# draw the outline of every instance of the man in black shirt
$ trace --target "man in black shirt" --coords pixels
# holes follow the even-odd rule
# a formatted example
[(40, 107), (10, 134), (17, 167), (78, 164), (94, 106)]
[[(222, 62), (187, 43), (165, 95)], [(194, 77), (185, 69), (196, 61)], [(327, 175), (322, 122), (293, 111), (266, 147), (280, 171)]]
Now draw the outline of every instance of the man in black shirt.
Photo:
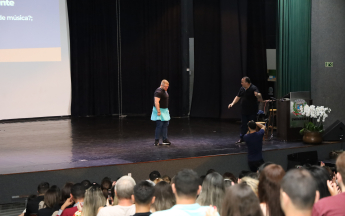
[(247, 132), (248, 130), (247, 123), (250, 121), (255, 121), (258, 111), (258, 101), (260, 102), (262, 101), (262, 97), (257, 87), (251, 83), (251, 81), (249, 77), (243, 77), (241, 80), (241, 84), (242, 86), (239, 91), (237, 95), (233, 101), (228, 107), (229, 109), (242, 99), (241, 102), (242, 107), (241, 116), (241, 122), (242, 120), (240, 138), (236, 143), (239, 143), (244, 142), (243, 137)]
[(155, 191), (155, 188), (152, 183), (151, 183), (147, 181), (141, 181), (141, 182), (137, 184), (134, 188), (134, 195), (132, 195), (132, 199), (135, 204), (136, 209), (136, 213), (132, 216), (147, 216), (151, 215), (150, 208), (153, 203), (154, 203), (155, 199), (154, 195)]
[(154, 95), (154, 101), (152, 113), (151, 118), (152, 121), (156, 121), (155, 140), (154, 145), (158, 145), (160, 137), (162, 136), (163, 140), (163, 144), (168, 145), (172, 144), (170, 143), (168, 139), (167, 134), (170, 117), (168, 106), (169, 104), (169, 95), (167, 91), (169, 87), (169, 82), (166, 80), (162, 80), (160, 87), (155, 90)]

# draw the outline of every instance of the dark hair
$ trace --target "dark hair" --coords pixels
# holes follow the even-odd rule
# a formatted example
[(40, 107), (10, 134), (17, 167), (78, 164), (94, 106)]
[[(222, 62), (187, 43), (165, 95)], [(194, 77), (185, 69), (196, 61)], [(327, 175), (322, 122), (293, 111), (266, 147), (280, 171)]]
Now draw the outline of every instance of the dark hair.
[(263, 215), (260, 207), (260, 203), (259, 200), (255, 194), (249, 186), (245, 184), (237, 184), (227, 189), (223, 202), (222, 207), (222, 211), (221, 216), (235, 216), (242, 215), (261, 216)]
[(64, 186), (62, 187), (61, 192), (60, 200), (60, 204), (64, 204), (65, 200), (66, 201), (69, 197), (70, 199), (71, 189), (73, 185), (73, 183), (71, 182), (66, 182)]
[(134, 191), (135, 203), (140, 205), (147, 205), (150, 203), (151, 203), (153, 196), (154, 196), (155, 188), (152, 184), (147, 181), (141, 181), (135, 186), (134, 187)]
[(229, 172), (225, 172), (223, 175), (224, 180), (227, 179), (231, 180), (232, 182), (237, 183), (238, 181), (237, 177), (233, 174)]
[(149, 178), (152, 182), (153, 181), (158, 178), (161, 178), (161, 174), (157, 171), (153, 171), (149, 174)]
[(155, 201), (152, 207), (155, 211), (160, 211), (169, 209), (175, 205), (176, 203), (175, 197), (172, 190), (171, 185), (164, 181), (161, 181), (155, 185), (155, 191), (154, 195), (155, 197)]
[(330, 192), (329, 192), (327, 184), (327, 180), (332, 180), (329, 175), (327, 171), (327, 170), (322, 167), (313, 165), (314, 166), (302, 166), (307, 170), (308, 170), (313, 177), (317, 184), (317, 187), (320, 194), (320, 199), (326, 197), (331, 196)]
[(206, 172), (206, 176), (211, 173), (216, 172), (214, 169), (210, 169)]
[(258, 192), (259, 199), (261, 203), (266, 203), (266, 211), (270, 215), (279, 216), (284, 214), (281, 208), (280, 203), (280, 183), (285, 174), (285, 171), (280, 165), (272, 164), (264, 168), (260, 175), (259, 179)]
[(247, 125), (250, 129), (255, 130), (256, 128), (257, 127), (255, 122), (253, 121), (249, 121), (247, 124)]
[(251, 171), (242, 170), (239, 174), (239, 177), (238, 178), (240, 179), (246, 176), (248, 176), (249, 173), (251, 173)]
[(171, 178), (167, 175), (163, 175), (162, 178), (165, 182), (166, 181), (165, 178), (167, 178), (169, 182), (168, 183), (172, 182), (171, 181)]
[(103, 194), (106, 199), (108, 198), (108, 188), (109, 190), (112, 186), (112, 183), (109, 178), (107, 178), (107, 177), (103, 179), (101, 183), (101, 189)]
[(81, 183), (77, 183), (73, 185), (71, 189), (71, 194), (72, 194), (74, 199), (79, 199), (84, 198), (85, 194), (85, 189), (84, 185), (81, 184)]
[(317, 184), (311, 174), (307, 170), (303, 169), (292, 169), (286, 173), (281, 182), (281, 189), (288, 195), (292, 202), (295, 207), (302, 210), (312, 209), (315, 199), (316, 192), (317, 188)]
[(233, 181), (229, 179), (224, 179), (224, 186), (226, 190), (227, 188), (232, 186), (232, 183)]
[(49, 188), (49, 183), (47, 182), (43, 182), (38, 185), (38, 189), (37, 190), (39, 194), (44, 194)]
[(85, 191), (87, 189), (92, 185), (90, 181), (88, 180), (84, 180), (80, 183), (85, 187)]
[(242, 78), (242, 79), (246, 80), (244, 81), (250, 84), (251, 84), (251, 81), (249, 77), (246, 76)]
[(178, 172), (178, 173), (175, 177), (175, 186), (177, 195), (181, 196), (181, 195), (189, 197), (194, 197), (196, 198), (199, 188), (199, 178), (196, 172), (190, 169), (185, 169), (183, 170)]
[(59, 193), (60, 191), (57, 186), (53, 186), (47, 190), (44, 196), (44, 203), (47, 208), (52, 208), (56, 207), (59, 201), (60, 195)]
[(274, 164), (273, 162), (266, 162), (262, 164), (261, 164), (258, 169), (258, 175), (260, 175), (260, 174), (265, 167), (269, 165)]

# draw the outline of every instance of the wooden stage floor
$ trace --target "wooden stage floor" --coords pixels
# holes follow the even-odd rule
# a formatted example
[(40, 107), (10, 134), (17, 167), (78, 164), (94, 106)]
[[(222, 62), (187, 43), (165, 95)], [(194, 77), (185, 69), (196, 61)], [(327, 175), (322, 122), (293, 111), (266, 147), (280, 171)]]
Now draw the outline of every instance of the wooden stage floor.
[[(43, 120), (16, 122), (1, 122), (0, 127), (0, 175), (63, 169), (135, 163), (216, 155), (223, 155), (243, 153), (247, 152), (246, 144), (238, 145), (234, 144), (239, 137), (239, 123), (224, 120), (193, 118), (173, 118), (170, 122), (168, 136), (173, 145), (169, 146), (153, 146), (155, 124), (146, 117), (129, 117), (122, 119), (115, 117), (90, 117), (88, 118), (72, 118), (52, 120)], [(263, 151), (292, 148), (307, 147), (301, 142), (281, 142), (277, 140), (263, 142)]]

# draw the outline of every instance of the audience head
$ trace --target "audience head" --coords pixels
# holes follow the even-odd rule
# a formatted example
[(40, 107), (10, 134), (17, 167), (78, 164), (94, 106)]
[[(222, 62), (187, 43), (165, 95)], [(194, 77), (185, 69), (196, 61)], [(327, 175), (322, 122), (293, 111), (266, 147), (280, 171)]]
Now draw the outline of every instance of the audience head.
[(199, 178), (196, 172), (190, 169), (185, 169), (183, 170), (178, 172), (178, 173), (175, 177), (175, 182), (172, 186), (173, 193), (175, 194), (176, 198), (187, 198), (192, 199), (192, 198), (196, 199), (196, 197), (199, 193), (201, 189), (201, 187), (199, 184)]
[(165, 181), (161, 178), (158, 178), (154, 180), (153, 183), (156, 184), (162, 181)]
[(77, 202), (79, 201), (77, 200), (80, 200), (84, 199), (85, 193), (85, 189), (84, 185), (81, 184), (81, 183), (77, 183), (73, 185), (71, 189), (71, 194), (72, 196), (74, 201)]
[(344, 188), (345, 174), (345, 152), (341, 153), (338, 157), (336, 161), (337, 175), (336, 173), (337, 179), (339, 184), (342, 189)]
[(285, 214), (290, 213), (288, 214), (294, 215), (298, 211), (311, 211), (314, 203), (316, 201), (319, 199), (319, 194), (317, 190), (318, 187), (316, 182), (311, 173), (304, 169), (292, 169), (286, 173), (281, 182), (281, 187), (280, 200), (281, 206)]
[(257, 173), (258, 171), (258, 175), (260, 175), (260, 174), (265, 167), (269, 165), (274, 164), (273, 162), (266, 162), (261, 165), (259, 167)]
[(152, 206), (151, 205), (152, 211), (152, 212), (156, 211), (160, 211), (169, 209), (175, 205), (176, 203), (175, 197), (173, 193), (171, 185), (164, 181), (162, 181), (155, 185), (155, 190), (154, 197), (155, 195), (155, 200)]
[(281, 181), (285, 174), (285, 171), (280, 165), (272, 164), (264, 168), (260, 175), (259, 180), (258, 191), (259, 199), (261, 203), (266, 203), (266, 212), (270, 215), (278, 216), (280, 215), (284, 215), (280, 206), (280, 185)]
[(62, 205), (69, 197), (70, 199), (71, 189), (74, 184), (70, 182), (68, 182), (62, 187), (61, 191), (61, 195), (60, 202)]
[(106, 200), (103, 194), (101, 189), (97, 186), (93, 185), (86, 190), (85, 195), (82, 213), (83, 211), (83, 216), (92, 216), (97, 215), (99, 208), (105, 205), (106, 204)]
[(224, 179), (224, 184), (225, 190), (235, 184), (232, 180), (228, 179)]
[(216, 172), (214, 169), (210, 169), (206, 172), (206, 176), (211, 173)]
[(153, 181), (158, 178), (161, 178), (161, 174), (157, 171), (153, 171), (149, 174), (149, 178), (152, 182)]
[(216, 172), (211, 172), (213, 173), (208, 174), (203, 182), (201, 192), (197, 200), (197, 204), (198, 203), (202, 206), (210, 206), (208, 205), (216, 206), (219, 212), (221, 212), (221, 205), (224, 197), (225, 189), (223, 176)]
[(163, 180), (170, 184), (171, 180), (171, 179), (168, 175), (164, 175), (162, 178)]
[(231, 180), (232, 182), (237, 183), (237, 179), (238, 180), (236, 176), (233, 174), (229, 172), (225, 172), (223, 175), (224, 180), (227, 179)]
[(320, 194), (320, 199), (331, 195), (328, 189), (327, 182), (327, 180), (331, 180), (331, 179), (327, 171), (327, 170), (322, 167), (318, 166), (304, 166), (305, 169), (309, 171), (312, 176), (317, 184), (318, 190)]
[(258, 195), (258, 187), (259, 181), (256, 179), (251, 178), (247, 176), (245, 178), (244, 176), (241, 180), (241, 184), (247, 184), (253, 191), (256, 195), (257, 197)]
[(249, 173), (251, 173), (251, 171), (242, 170), (239, 174), (238, 181), (239, 184), (240, 182), (240, 181), (243, 177), (248, 176)]
[(147, 206), (151, 206), (155, 199), (154, 196), (155, 190), (155, 186), (154, 186), (150, 183), (147, 181), (142, 181), (135, 185), (134, 188), (134, 195), (132, 195), (132, 198), (134, 198), (134, 201), (136, 205)]
[(255, 131), (257, 126), (256, 127), (256, 123), (253, 121), (249, 121), (247, 124), (249, 131)]
[(124, 199), (131, 199), (131, 197), (133, 194), (133, 190), (135, 185), (136, 185), (135, 181), (132, 177), (128, 176), (122, 176), (117, 182), (115, 186), (115, 193), (119, 200)]
[(80, 183), (86, 188), (84, 189), (87, 189), (92, 185), (90, 181), (88, 180), (84, 180)]
[(112, 183), (110, 179), (106, 177), (106, 178), (103, 179), (101, 183), (101, 189), (104, 196), (106, 199), (108, 196), (108, 190), (111, 189), (112, 185)]
[(244, 184), (240, 183), (242, 184), (237, 184), (231, 187), (226, 191), (225, 196), (223, 201), (222, 210), (221, 216), (240, 216), (245, 215), (258, 216), (262, 216), (262, 213), (259, 200), (252, 190), (248, 185)]
[(37, 190), (38, 194), (45, 194), (46, 192), (49, 188), (50, 187), (48, 182), (43, 182), (38, 185), (38, 189)]
[(58, 187), (55, 186), (54, 188), (53, 186), (47, 190), (44, 196), (44, 203), (47, 209), (48, 208), (54, 208), (58, 205), (60, 196), (59, 191), (60, 191), (59, 189), (57, 190)]

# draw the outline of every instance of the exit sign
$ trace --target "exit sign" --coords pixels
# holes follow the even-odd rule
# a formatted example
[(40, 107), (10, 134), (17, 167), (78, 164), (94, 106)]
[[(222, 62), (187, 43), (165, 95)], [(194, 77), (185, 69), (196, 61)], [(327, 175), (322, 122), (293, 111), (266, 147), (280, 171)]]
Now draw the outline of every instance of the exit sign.
[(325, 67), (333, 67), (333, 62), (325, 62)]

